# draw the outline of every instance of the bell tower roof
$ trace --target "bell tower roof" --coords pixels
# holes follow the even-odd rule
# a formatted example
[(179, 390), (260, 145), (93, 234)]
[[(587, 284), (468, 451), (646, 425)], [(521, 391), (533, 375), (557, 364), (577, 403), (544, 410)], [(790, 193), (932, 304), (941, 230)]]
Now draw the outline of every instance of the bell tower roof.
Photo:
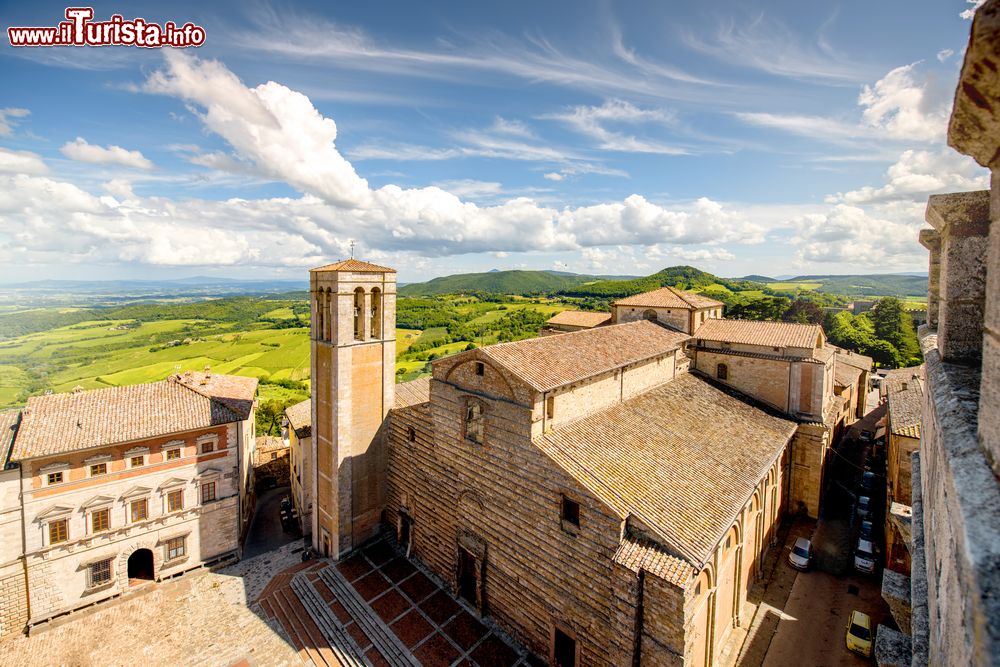
[(396, 273), (395, 269), (374, 264), (351, 258), (316, 268), (310, 270), (310, 273), (315, 272), (332, 272), (336, 271), (361, 272)]

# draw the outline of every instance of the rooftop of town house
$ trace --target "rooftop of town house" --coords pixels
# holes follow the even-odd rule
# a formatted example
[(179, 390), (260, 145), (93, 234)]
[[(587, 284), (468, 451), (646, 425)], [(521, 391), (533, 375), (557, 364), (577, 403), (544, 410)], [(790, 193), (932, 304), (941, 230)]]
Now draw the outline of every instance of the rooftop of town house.
[(919, 438), (922, 418), (924, 369), (920, 366), (893, 370), (888, 372), (884, 381), (888, 407), (888, 422), (889, 432), (896, 435), (913, 438)]
[(411, 381), (400, 383), (395, 385), (395, 392), (394, 409), (399, 409), (421, 404), (429, 401), (430, 387), (430, 377), (423, 377)]
[(842, 363), (840, 357), (838, 357), (835, 365), (834, 376), (835, 383), (840, 386), (845, 387), (855, 385), (859, 382), (861, 375), (863, 371), (856, 367)]
[(827, 343), (828, 347), (832, 348), (837, 355), (838, 364), (842, 363), (867, 372), (871, 372), (874, 361), (871, 357)]
[(689, 562), (668, 552), (660, 545), (640, 537), (626, 535), (622, 540), (613, 558), (615, 562), (637, 573), (641, 570), (651, 573), (666, 581), (683, 587), (696, 573), (695, 569)]
[(644, 320), (582, 330), (568, 333), (488, 346), (481, 349), (482, 354), (536, 390), (544, 392), (614, 370), (618, 368), (664, 355), (679, 348), (690, 336)]
[(551, 325), (574, 326), (578, 327), (591, 328), (596, 327), (609, 322), (611, 318), (610, 314), (601, 312), (595, 312), (568, 310), (556, 314), (545, 323)]
[(10, 455), (17, 431), (20, 414), (20, 410), (12, 410), (0, 411), (0, 470), (3, 470), (9, 462)]
[(826, 341), (821, 325), (780, 322), (723, 319), (708, 319), (691, 336), (698, 341), (726, 342), (750, 345), (770, 347), (822, 348)]
[(611, 306), (620, 306), (689, 309), (697, 309), (719, 307), (723, 308), (724, 304), (716, 300), (708, 298), (698, 294), (681, 290), (669, 286), (627, 297), (613, 302)]
[(334, 271), (357, 272), (396, 273), (395, 269), (374, 264), (352, 258), (344, 260), (319, 267), (310, 270), (310, 272), (321, 272)]
[(308, 437), (311, 432), (311, 399), (307, 399), (288, 407), (284, 412), (289, 424), (298, 437)]
[(11, 460), (21, 460), (122, 443), (242, 421), (248, 418), (256, 393), (258, 379), (197, 373), (171, 377), (160, 382), (30, 397), (21, 414), (21, 422), (11, 451)]
[(775, 459), (780, 456), (796, 429), (796, 422), (743, 400), (736, 392), (722, 389), (695, 375), (686, 374), (640, 395), (535, 438), (534, 443), (566, 472), (622, 516), (634, 515), (660, 539), (664, 549), (697, 567), (708, 558)]

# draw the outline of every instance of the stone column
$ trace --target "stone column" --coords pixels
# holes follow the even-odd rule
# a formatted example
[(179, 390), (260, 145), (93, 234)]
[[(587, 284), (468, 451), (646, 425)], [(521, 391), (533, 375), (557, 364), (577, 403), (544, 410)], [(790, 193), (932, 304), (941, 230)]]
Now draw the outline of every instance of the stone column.
[(940, 235), (939, 298), (938, 311), (938, 348), (944, 361), (973, 363), (982, 357), (983, 323), (985, 314), (987, 237), (990, 225), (989, 214), (989, 190), (929, 196), (925, 217)]
[(924, 229), (919, 232), (919, 241), (929, 252), (927, 319), (927, 326), (937, 329), (938, 321), (938, 313), (940, 294), (940, 258), (941, 243), (939, 233), (932, 229)]

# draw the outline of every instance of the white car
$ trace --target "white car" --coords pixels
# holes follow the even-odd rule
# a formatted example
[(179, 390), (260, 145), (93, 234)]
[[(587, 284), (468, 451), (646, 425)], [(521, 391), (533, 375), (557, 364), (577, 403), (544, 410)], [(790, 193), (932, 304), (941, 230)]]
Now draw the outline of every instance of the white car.
[(795, 543), (789, 554), (788, 560), (792, 567), (801, 570), (807, 570), (811, 560), (811, 544), (810, 540), (801, 537), (796, 539)]
[(854, 566), (857, 571), (864, 573), (870, 573), (874, 572), (876, 563), (873, 546), (870, 541), (863, 539), (859, 539), (856, 547), (854, 561)]

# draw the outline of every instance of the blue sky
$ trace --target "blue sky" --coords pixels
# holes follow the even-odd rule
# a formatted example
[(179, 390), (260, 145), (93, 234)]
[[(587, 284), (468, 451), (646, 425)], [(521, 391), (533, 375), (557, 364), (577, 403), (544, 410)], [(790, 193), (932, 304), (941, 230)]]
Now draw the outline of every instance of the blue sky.
[[(309, 266), (345, 256), (353, 238), (358, 256), (396, 266), (405, 282), (461, 271), (522, 268), (637, 274), (686, 263), (723, 275), (924, 271), (927, 257), (916, 241), (928, 193), (986, 188), (986, 172), (945, 146), (945, 127), (969, 29), (968, 1), (917, 2), (715, 2), (294, 3), (131, 3), (95, 5), (97, 20), (117, 13), (158, 23), (194, 21), (208, 32), (205, 46), (190, 49), (78, 48), (0, 48), (0, 282), (44, 278), (178, 277), (196, 274), (301, 277)], [(56, 25), (66, 5), (39, 2), (3, 4), (2, 26)]]

